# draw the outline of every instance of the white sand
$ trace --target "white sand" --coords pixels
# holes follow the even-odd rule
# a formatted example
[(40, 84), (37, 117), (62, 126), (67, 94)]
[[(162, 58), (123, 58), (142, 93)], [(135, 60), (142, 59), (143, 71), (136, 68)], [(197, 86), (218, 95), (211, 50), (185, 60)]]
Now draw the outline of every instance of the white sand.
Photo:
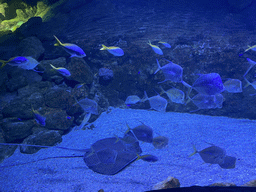
[[(121, 172), (113, 176), (109, 176), (98, 174), (87, 168), (82, 158), (62, 159), (57, 159), (47, 160), (20, 166), (5, 168), (0, 168), (0, 191), (38, 191), (42, 192), (59, 191), (80, 191), (95, 192), (102, 188), (106, 192), (113, 192), (120, 191), (124, 192), (136, 191), (140, 192), (152, 189), (154, 185), (170, 176), (178, 178), (182, 186), (201, 185), (208, 185), (217, 182), (232, 182), (238, 185), (241, 185), (256, 178), (255, 172), (256, 164), (255, 152), (256, 148), (255, 136), (256, 130), (256, 121), (241, 119), (233, 119), (225, 117), (215, 117), (192, 114), (176, 113), (169, 112), (163, 113), (153, 111), (113, 108), (110, 113), (102, 113), (100, 117), (94, 122), (95, 128), (92, 130), (84, 130), (74, 131), (63, 137), (63, 141), (59, 146), (82, 149), (87, 148), (96, 141), (108, 137), (113, 137), (114, 134), (122, 136), (126, 129), (126, 122), (132, 127), (140, 125), (140, 120), (154, 129), (154, 136), (162, 135), (167, 136), (170, 140), (168, 147), (161, 149), (155, 149), (151, 144), (145, 143), (140, 143), (144, 154), (152, 154), (159, 157), (159, 161), (154, 163), (145, 162), (141, 160), (133, 163)], [(205, 141), (226, 149), (228, 155), (237, 157), (236, 169), (222, 169), (217, 165), (203, 164), (202, 158), (197, 154), (189, 158), (187, 156), (193, 152), (192, 142), (196, 145), (197, 149), (201, 150), (209, 146)], [(72, 152), (54, 148), (40, 150), (40, 151), (32, 155), (21, 154), (17, 149), (14, 155), (4, 161), (1, 166), (20, 162), (26, 162), (46, 157), (63, 155), (82, 154), (78, 152)]]

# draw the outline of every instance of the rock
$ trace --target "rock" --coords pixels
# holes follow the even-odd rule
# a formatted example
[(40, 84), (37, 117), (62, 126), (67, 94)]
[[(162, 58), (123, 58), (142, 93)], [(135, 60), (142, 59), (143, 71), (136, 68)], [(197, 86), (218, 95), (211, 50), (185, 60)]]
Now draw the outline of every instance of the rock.
[(13, 100), (3, 108), (2, 113), (4, 117), (16, 117), (22, 119), (30, 119), (34, 118), (34, 116), (32, 112), (32, 105), (34, 109), (36, 109), (44, 105), (44, 99), (43, 95), (39, 92), (34, 92), (36, 93), (32, 93), (29, 97), (17, 98)]
[(33, 17), (31, 18), (26, 22), (19, 27), (15, 32), (16, 33), (20, 33), (25, 37), (36, 36), (40, 30), (40, 29), (42, 25), (42, 18), (40, 17)]
[(236, 184), (232, 183), (215, 183), (208, 186), (215, 187), (215, 186), (218, 187), (227, 187), (236, 186)]
[(248, 182), (241, 186), (253, 187), (256, 187), (256, 180), (252, 180)]
[(93, 74), (88, 64), (81, 58), (77, 58), (73, 57), (72, 59), (71, 57), (71, 62), (67, 65), (70, 67), (68, 68), (71, 74), (71, 76), (67, 79), (78, 81), (80, 83), (91, 84), (93, 80)]
[(73, 99), (72, 99), (70, 94), (67, 90), (66, 88), (61, 88), (56, 86), (52, 88), (45, 94), (44, 99), (45, 97), (45, 102), (46, 106), (53, 108), (57, 108), (66, 109), (69, 105), (73, 105), (72, 104)]
[[(10, 157), (14, 152), (16, 150), (17, 146), (8, 146), (0, 145), (0, 162), (1, 162), (6, 158)], [(0, 141), (1, 143), (5, 143), (4, 135), (3, 134), (3, 130), (1, 129), (1, 125), (0, 128)]]
[(37, 72), (30, 70), (24, 70), (23, 72), (23, 76), (25, 77), (28, 84), (31, 84), (39, 82), (42, 80), (42, 76), (37, 73)]
[(178, 188), (180, 187), (180, 183), (179, 180), (173, 177), (170, 176), (165, 180), (156, 184), (153, 188), (153, 190), (167, 189), (170, 188)]
[(46, 120), (46, 126), (48, 129), (59, 130), (66, 130), (70, 128), (72, 124), (74, 118), (73, 117), (69, 118), (65, 111), (61, 110), (57, 109), (59, 110), (56, 110), (48, 111), (46, 115), (45, 114)]
[(14, 55), (25, 56), (30, 56), (37, 60), (44, 52), (45, 51), (44, 46), (43, 48), (41, 41), (36, 37), (32, 36), (24, 39), (20, 42), (16, 50)]
[[(57, 132), (59, 131), (49, 130), (43, 130), (39, 132), (31, 135), (24, 139), (23, 144), (38, 145), (49, 146), (53, 146), (62, 141), (61, 135)], [(42, 148), (36, 147), (21, 146), (20, 148), (20, 152), (22, 153), (31, 154), (35, 153), (41, 149)]]
[(10, 79), (5, 84), (7, 88), (10, 92), (16, 91), (16, 90), (25, 86), (28, 85), (27, 79), (24, 76), (20, 75), (15, 77), (14, 77)]
[(253, 0), (228, 0), (228, 2), (232, 8), (236, 10), (237, 11), (243, 10), (244, 9), (250, 5), (251, 5), (252, 1)]
[(3, 120), (2, 127), (4, 135), (4, 140), (5, 138), (6, 142), (14, 142), (15, 140), (19, 140), (23, 139), (32, 134), (32, 128), (34, 125), (34, 120), (20, 121), (16, 118), (6, 118), (4, 119)]
[(63, 4), (60, 8), (62, 8), (59, 10), (65, 13), (69, 13), (67, 12), (73, 11), (77, 8), (80, 8), (81, 6), (85, 6), (84, 5), (89, 3), (93, 1), (91, 0), (74, 0), (70, 1), (67, 1), (64, 3)]

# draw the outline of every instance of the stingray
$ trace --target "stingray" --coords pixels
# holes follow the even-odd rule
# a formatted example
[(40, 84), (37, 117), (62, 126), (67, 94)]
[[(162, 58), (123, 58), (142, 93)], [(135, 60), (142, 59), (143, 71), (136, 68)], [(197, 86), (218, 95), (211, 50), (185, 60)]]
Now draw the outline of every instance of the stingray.
[[(57, 148), (67, 150), (83, 152), (85, 155), (69, 156), (64, 156), (50, 157), (29, 162), (23, 163), (4, 166), (0, 167), (1, 168), (26, 164), (39, 161), (56, 158), (72, 158), (83, 157), (84, 161), (88, 168), (92, 170), (97, 173), (105, 175), (112, 175), (116, 174), (121, 171), (130, 164), (137, 159), (138, 155), (142, 153), (138, 140), (131, 135), (122, 138), (118, 138), (114, 137), (102, 139), (97, 141), (88, 149), (74, 149), (62, 147), (54, 146)], [(50, 146), (42, 146), (36, 145), (20, 144), (0, 143), (0, 145), (7, 145), (26, 146), (46, 148), (50, 148)]]
[(92, 145), (90, 150), (86, 152), (84, 156), (84, 160), (88, 167), (94, 171), (95, 172), (106, 175), (113, 175), (119, 172), (129, 165), (131, 163), (137, 159), (137, 154), (141, 154), (143, 152), (142, 151), (137, 140), (133, 143), (128, 143), (124, 140), (122, 140), (122, 138), (117, 139), (116, 137), (110, 137), (112, 138), (107, 138), (100, 140), (96, 142)]

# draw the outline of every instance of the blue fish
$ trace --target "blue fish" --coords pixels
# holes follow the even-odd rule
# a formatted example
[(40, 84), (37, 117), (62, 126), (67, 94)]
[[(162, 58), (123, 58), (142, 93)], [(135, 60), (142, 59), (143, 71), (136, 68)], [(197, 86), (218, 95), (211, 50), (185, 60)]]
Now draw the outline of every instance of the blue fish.
[(225, 89), (220, 76), (218, 73), (207, 73), (209, 74), (204, 74), (199, 77), (190, 88), (188, 92), (188, 96), (190, 93), (192, 88), (193, 89), (194, 89), (201, 94), (209, 95), (213, 95), (218, 94), (224, 91)]
[(56, 46), (61, 46), (65, 51), (71, 55), (71, 57), (75, 57), (82, 58), (86, 56), (86, 55), (82, 49), (78, 46), (74, 44), (68, 43), (61, 43), (59, 39), (55, 36), (54, 36), (57, 41), (58, 42), (53, 45)]
[(32, 106), (32, 110), (34, 114), (34, 117), (37, 123), (42, 126), (45, 126), (46, 124), (45, 119), (46, 121), (46, 117), (42, 116), (38, 111), (33, 109), (33, 108)]
[(53, 69), (57, 71), (62, 75), (66, 77), (72, 76), (71, 75), (71, 74), (66, 68), (60, 67), (57, 68), (55, 67), (51, 64), (50, 65)]
[(18, 56), (16, 57), (10, 58), (8, 61), (0, 60), (1, 63), (3, 63), (1, 67), (2, 68), (7, 64), (13, 66), (18, 66), (26, 63), (27, 61), (28, 63), (28, 59), (26, 57)]
[(108, 47), (102, 44), (102, 48), (99, 50), (106, 50), (110, 53), (115, 56), (123, 56), (124, 54), (124, 52), (121, 48), (112, 46)]
[(165, 42), (160, 41), (158, 43), (164, 44), (163, 45), (167, 48), (171, 48), (171, 45)]
[(180, 66), (168, 60), (166, 60), (170, 62), (162, 67), (160, 65), (157, 59), (156, 59), (158, 67), (156, 71), (154, 73), (155, 75), (158, 71), (162, 70), (163, 73), (165, 77), (165, 80), (161, 82), (157, 82), (160, 83), (162, 83), (166, 81), (170, 81), (180, 83), (178, 82), (183, 82), (182, 78), (183, 72), (183, 68)]
[(148, 45), (150, 45), (155, 53), (161, 55), (163, 55), (163, 53), (161, 49), (157, 46), (156, 45), (152, 45), (150, 41), (149, 41)]

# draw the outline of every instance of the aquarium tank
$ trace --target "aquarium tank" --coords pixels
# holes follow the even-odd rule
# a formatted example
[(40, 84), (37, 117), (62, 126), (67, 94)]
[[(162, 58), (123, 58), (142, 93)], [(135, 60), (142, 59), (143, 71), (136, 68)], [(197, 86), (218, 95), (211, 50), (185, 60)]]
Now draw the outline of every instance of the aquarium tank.
[(175, 191), (256, 191), (256, 127), (256, 0), (104, 0), (0, 0), (0, 191), (42, 191), (131, 192), (158, 191), (162, 190)]

